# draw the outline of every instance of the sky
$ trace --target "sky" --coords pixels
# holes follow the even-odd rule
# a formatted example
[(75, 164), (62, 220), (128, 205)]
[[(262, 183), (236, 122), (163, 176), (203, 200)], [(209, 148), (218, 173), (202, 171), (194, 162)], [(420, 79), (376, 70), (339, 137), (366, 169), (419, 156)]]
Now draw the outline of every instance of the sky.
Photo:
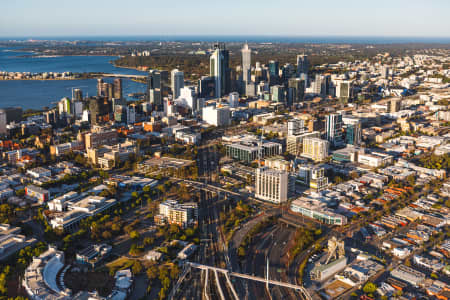
[(114, 36), (189, 35), (259, 35), (282, 36), (368, 36), (411, 37), (450, 37), (450, 0), (267, 0), (127, 0), (0, 0), (0, 37), (82, 36)]

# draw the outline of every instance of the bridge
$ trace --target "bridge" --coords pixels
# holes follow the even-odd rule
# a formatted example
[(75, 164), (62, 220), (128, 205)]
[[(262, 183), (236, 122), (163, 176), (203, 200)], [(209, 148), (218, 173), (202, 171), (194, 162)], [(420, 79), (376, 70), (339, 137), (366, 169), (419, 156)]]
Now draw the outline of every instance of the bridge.
[(190, 267), (195, 268), (202, 270), (209, 271), (213, 271), (216, 275), (218, 271), (219, 272), (225, 275), (227, 279), (227, 283), (229, 284), (232, 291), (234, 297), (238, 300), (237, 294), (228, 278), (231, 276), (241, 278), (243, 279), (256, 281), (264, 283), (268, 285), (270, 284), (293, 289), (298, 290), (303, 295), (306, 300), (312, 300), (312, 298), (307, 290), (303, 286), (269, 279), (246, 274), (243, 274), (226, 270), (221, 268), (210, 266), (205, 265), (192, 262), (187, 262), (186, 265)]
[(92, 73), (91, 75), (95, 77), (95, 76), (104, 77), (108, 77), (125, 78), (129, 78), (144, 79), (148, 77), (145, 75), (136, 75), (124, 74), (106, 73)]

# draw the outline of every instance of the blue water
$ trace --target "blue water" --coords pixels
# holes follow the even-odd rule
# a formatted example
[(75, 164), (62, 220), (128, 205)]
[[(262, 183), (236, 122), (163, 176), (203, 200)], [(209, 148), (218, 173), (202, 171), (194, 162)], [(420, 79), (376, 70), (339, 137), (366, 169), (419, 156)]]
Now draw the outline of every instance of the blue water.
[[(17, 72), (29, 72), (33, 73), (52, 72), (72, 72), (76, 73), (91, 72), (98, 72), (122, 74), (141, 75), (146, 73), (139, 71), (133, 69), (119, 68), (114, 67), (110, 62), (116, 59), (118, 57), (110, 56), (71, 56), (49, 57), (31, 57), (32, 53), (19, 51), (20, 48), (0, 48), (0, 71)], [(16, 50), (14, 51), (7, 51), (9, 50)]]
[[(54, 103), (64, 97), (71, 97), (72, 88), (80, 88), (84, 95), (96, 95), (96, 79), (86, 79), (84, 80), (54, 80), (42, 81), (36, 80), (0, 81), (0, 107), (13, 106), (21, 106), (25, 109), (40, 109), (46, 106), (50, 107), (54, 106)], [(109, 61), (114, 59), (114, 57), (102, 56), (72, 56), (41, 58), (25, 57), (19, 57), (25, 55), (30, 55), (30, 53), (5, 51), (5, 48), (0, 48), (0, 71), (41, 73), (46, 72), (100, 72), (108, 73), (142, 75), (146, 73), (131, 69), (117, 68), (111, 65)], [(123, 91), (123, 96), (129, 100), (133, 100), (126, 96), (130, 93), (140, 92), (141, 93), (145, 92), (145, 85), (126, 79), (122, 79)], [(105, 79), (108, 83), (113, 79)]]
[[(15, 106), (20, 106), (24, 109), (41, 109), (46, 106), (51, 107), (63, 97), (71, 97), (72, 88), (79, 88), (83, 91), (83, 95), (96, 95), (96, 79), (86, 79), (82, 80), (49, 80), (45, 81), (31, 80), (0, 81), (0, 107)], [(129, 100), (133, 100), (126, 96), (134, 92), (145, 92), (145, 85), (140, 83), (135, 82), (128, 79), (122, 79), (123, 91), (123, 96)], [(103, 79), (109, 83), (110, 79)]]

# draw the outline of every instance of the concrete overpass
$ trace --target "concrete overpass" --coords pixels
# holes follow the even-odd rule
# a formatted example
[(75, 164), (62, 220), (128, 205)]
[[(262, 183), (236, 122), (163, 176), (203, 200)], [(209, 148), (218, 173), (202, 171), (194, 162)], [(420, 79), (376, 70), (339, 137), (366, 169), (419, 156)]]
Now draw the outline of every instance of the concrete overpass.
[[(207, 271), (210, 270), (215, 273), (219, 272), (224, 274), (228, 279), (230, 275), (231, 276), (249, 280), (257, 281), (262, 283), (280, 286), (297, 290), (301, 292), (305, 299), (312, 300), (312, 298), (307, 290), (302, 286), (294, 284), (263, 278), (251, 275), (234, 272), (229, 271), (225, 269), (200, 264), (191, 262), (187, 262), (186, 264), (191, 267)], [(235, 293), (234, 288), (231, 286), (234, 295), (237, 296)], [(231, 284), (231, 282), (228, 283)]]

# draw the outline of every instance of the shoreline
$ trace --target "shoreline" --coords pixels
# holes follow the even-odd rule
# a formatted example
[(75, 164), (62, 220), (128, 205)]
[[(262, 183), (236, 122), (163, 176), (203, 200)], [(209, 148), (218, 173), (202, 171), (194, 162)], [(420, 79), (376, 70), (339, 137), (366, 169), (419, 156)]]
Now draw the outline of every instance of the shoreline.
[(0, 78), (0, 81), (61, 81), (76, 80), (91, 79), (95, 79), (95, 77), (90, 77), (88, 78), (51, 78), (47, 79), (37, 78), (24, 78), (18, 79), (10, 78), (6, 79)]

